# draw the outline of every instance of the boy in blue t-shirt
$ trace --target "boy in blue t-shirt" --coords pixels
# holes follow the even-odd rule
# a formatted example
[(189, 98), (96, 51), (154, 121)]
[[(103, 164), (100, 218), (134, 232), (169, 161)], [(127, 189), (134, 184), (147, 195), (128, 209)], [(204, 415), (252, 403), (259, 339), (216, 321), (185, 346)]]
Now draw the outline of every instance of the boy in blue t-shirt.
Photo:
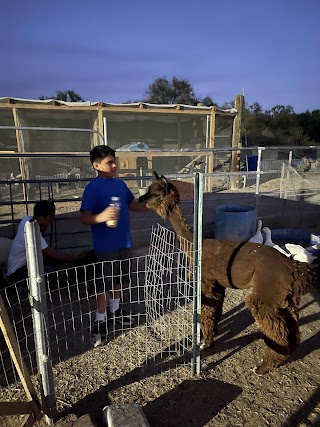
[[(90, 159), (93, 167), (99, 175), (89, 183), (84, 191), (81, 207), (80, 220), (82, 224), (91, 226), (93, 244), (97, 259), (101, 264), (96, 265), (102, 269), (95, 272), (98, 277), (96, 281), (97, 303), (97, 309), (92, 334), (93, 346), (102, 345), (105, 341), (107, 332), (106, 317), (106, 306), (110, 306), (108, 316), (122, 321), (122, 325), (132, 325), (132, 320), (125, 311), (119, 308), (120, 298), (120, 283), (127, 284), (129, 277), (129, 261), (131, 244), (130, 229), (130, 219), (129, 210), (136, 211), (148, 211), (146, 207), (134, 199), (133, 194), (122, 180), (115, 178), (116, 168), (115, 151), (106, 145), (101, 145), (93, 148), (90, 152)], [(110, 206), (112, 197), (118, 197), (120, 201), (120, 208)], [(117, 227), (110, 227), (105, 223), (118, 219)], [(114, 261), (104, 263), (102, 261)]]

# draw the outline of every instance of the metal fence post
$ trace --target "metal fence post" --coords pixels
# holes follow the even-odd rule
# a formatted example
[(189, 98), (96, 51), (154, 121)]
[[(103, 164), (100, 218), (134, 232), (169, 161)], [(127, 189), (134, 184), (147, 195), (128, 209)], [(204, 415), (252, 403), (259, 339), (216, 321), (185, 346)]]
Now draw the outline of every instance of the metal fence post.
[(262, 151), (266, 148), (264, 147), (258, 147), (258, 156), (257, 163), (256, 180), (256, 187), (255, 194), (258, 195), (259, 195), (259, 190), (261, 174), (261, 169)]
[(56, 402), (54, 388), (52, 367), (50, 357), (50, 352), (48, 334), (49, 332), (47, 314), (46, 287), (42, 254), (39, 224), (35, 221), (27, 221), (25, 225), (25, 238), (27, 262), (29, 277), (30, 302), (32, 313), (35, 345), (37, 360), (38, 373), (40, 378), (42, 407), (46, 420), (49, 425), (53, 425), (56, 412)]
[(202, 222), (203, 200), (203, 174), (195, 173), (194, 198), (194, 211), (193, 234), (193, 249), (194, 253), (193, 262), (193, 327), (192, 340), (193, 344), (192, 359), (192, 375), (200, 374), (200, 330), (201, 308), (201, 262), (202, 240)]

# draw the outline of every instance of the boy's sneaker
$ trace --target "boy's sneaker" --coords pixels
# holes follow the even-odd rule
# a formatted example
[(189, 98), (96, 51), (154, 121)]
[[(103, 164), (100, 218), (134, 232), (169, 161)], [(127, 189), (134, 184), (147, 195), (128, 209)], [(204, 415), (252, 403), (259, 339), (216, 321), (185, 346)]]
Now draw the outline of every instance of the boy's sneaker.
[(119, 324), (123, 326), (132, 326), (134, 323), (132, 316), (123, 309), (119, 308), (119, 309), (114, 312), (115, 313), (110, 313), (109, 308), (107, 311), (107, 322), (112, 322), (114, 321)]
[(94, 347), (101, 346), (99, 345), (104, 345), (106, 341), (107, 331), (107, 325), (105, 321), (96, 321), (98, 320), (94, 321), (93, 328), (91, 332), (91, 341)]

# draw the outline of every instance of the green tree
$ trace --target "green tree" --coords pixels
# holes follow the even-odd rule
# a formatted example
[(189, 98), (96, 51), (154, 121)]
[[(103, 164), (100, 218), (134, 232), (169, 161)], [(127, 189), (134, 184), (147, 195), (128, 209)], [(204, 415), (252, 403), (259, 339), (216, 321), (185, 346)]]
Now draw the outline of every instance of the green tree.
[(72, 90), (66, 90), (64, 91), (58, 91), (57, 90), (56, 95), (50, 97), (44, 96), (40, 96), (39, 99), (41, 100), (50, 99), (54, 99), (63, 101), (68, 102), (81, 102), (85, 101), (79, 94)]
[(213, 101), (211, 97), (207, 96), (205, 97), (200, 101), (203, 105), (208, 107), (213, 106), (218, 106), (218, 104)]
[(244, 131), (243, 133), (246, 137), (250, 144), (254, 145), (258, 145), (262, 140), (269, 139), (269, 136), (266, 135), (267, 124), (266, 123), (266, 116), (261, 106), (258, 102), (254, 102), (254, 103), (248, 106), (244, 105), (243, 120), (243, 127)]
[(255, 115), (261, 115), (263, 114), (263, 110), (261, 105), (257, 102), (255, 102), (249, 106), (248, 109), (249, 113)]
[(144, 102), (159, 104), (183, 104), (196, 105), (198, 102), (193, 89), (191, 85), (188, 81), (183, 79), (181, 80), (174, 76), (170, 82), (166, 77), (160, 77), (155, 80), (148, 88), (145, 94), (145, 98)]
[(298, 122), (301, 127), (302, 130), (304, 135), (306, 135), (310, 138), (313, 143), (320, 143), (320, 110), (318, 109), (311, 112), (308, 110), (304, 113), (298, 114), (297, 117)]
[[(264, 111), (259, 103), (255, 102), (251, 106), (245, 107), (243, 124), (244, 128), (244, 133), (247, 142), (251, 145), (309, 145), (315, 135), (311, 132), (314, 128), (310, 126), (311, 124), (311, 113), (307, 113), (296, 115), (292, 106), (276, 105), (269, 110)], [(320, 121), (319, 128), (320, 130)]]

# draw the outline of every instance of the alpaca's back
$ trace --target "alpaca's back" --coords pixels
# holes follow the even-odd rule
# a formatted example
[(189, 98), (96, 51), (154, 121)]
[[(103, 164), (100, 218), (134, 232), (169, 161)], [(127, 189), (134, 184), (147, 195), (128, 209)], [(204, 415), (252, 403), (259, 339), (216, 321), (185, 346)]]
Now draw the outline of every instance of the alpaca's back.
[(218, 281), (222, 286), (241, 289), (253, 288), (255, 293), (259, 295), (266, 302), (273, 305), (277, 299), (281, 300), (287, 296), (288, 290), (296, 297), (301, 296), (317, 283), (317, 273), (320, 273), (320, 269), (317, 265), (311, 266), (305, 263), (300, 263), (286, 257), (273, 248), (263, 245), (252, 243), (226, 242), (213, 239), (207, 239), (203, 241), (202, 264), (202, 273), (204, 278)]

